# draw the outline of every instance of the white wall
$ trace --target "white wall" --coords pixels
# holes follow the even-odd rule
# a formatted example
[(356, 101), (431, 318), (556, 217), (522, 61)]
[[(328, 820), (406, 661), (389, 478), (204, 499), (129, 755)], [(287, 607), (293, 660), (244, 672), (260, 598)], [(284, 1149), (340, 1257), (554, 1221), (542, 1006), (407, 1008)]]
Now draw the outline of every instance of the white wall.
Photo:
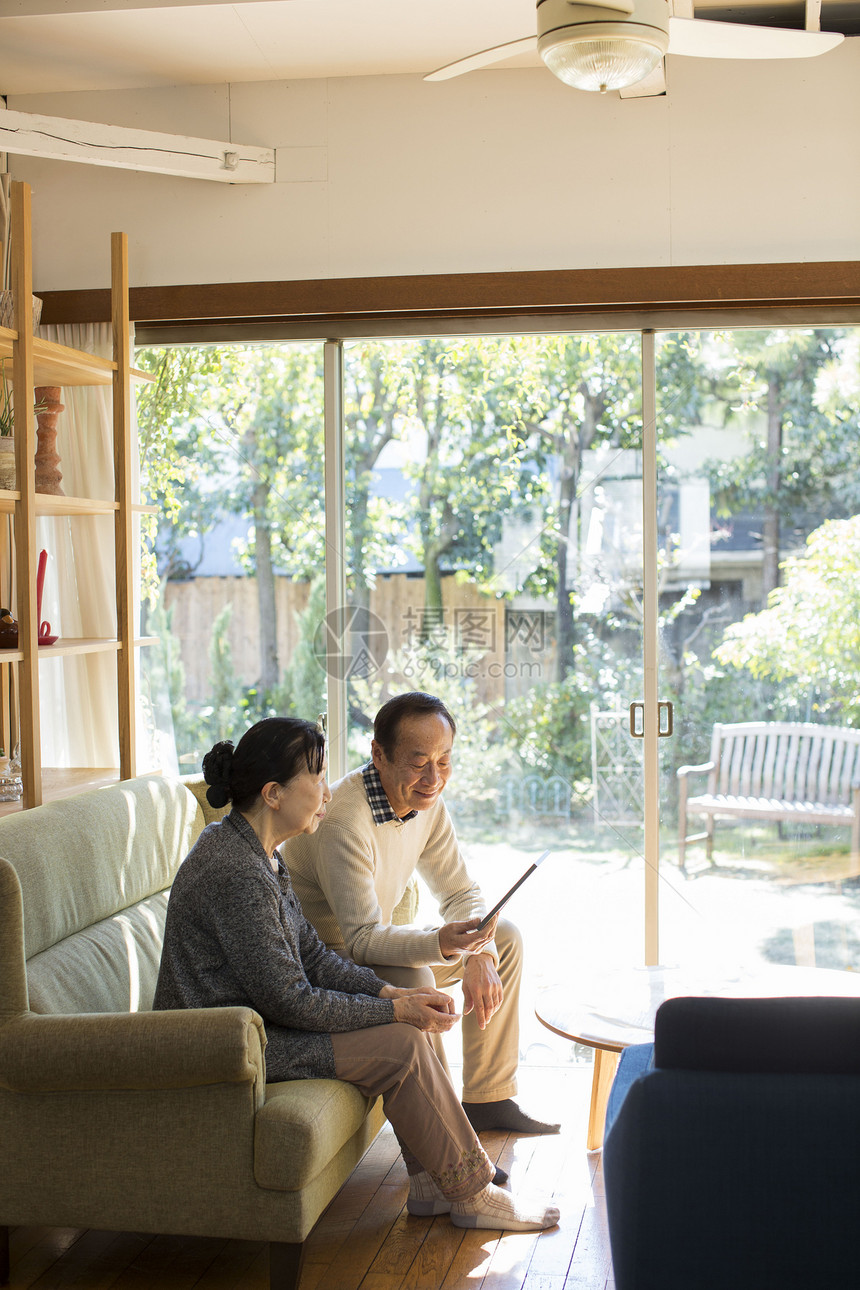
[(408, 76), (9, 97), (12, 109), (276, 147), (284, 181), (268, 186), (231, 186), (13, 156), (9, 168), (34, 188), (35, 281), (37, 290), (104, 286), (108, 280), (109, 233), (116, 228), (129, 233), (132, 285), (433, 273), (714, 263), (860, 259), (860, 40), (850, 40), (823, 58), (784, 62), (725, 62), (670, 58), (668, 97), (627, 101), (569, 90), (544, 70), (486, 71), (436, 85)]

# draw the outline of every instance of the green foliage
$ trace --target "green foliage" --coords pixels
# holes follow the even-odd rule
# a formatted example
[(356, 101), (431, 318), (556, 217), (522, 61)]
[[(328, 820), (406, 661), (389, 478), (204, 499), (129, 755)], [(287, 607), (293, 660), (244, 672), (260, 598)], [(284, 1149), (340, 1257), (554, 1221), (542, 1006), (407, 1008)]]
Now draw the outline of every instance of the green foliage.
[(233, 738), (238, 718), (244, 706), (242, 689), (234, 673), (228, 634), (232, 606), (227, 604), (217, 616), (212, 626), (208, 655), (211, 669), (211, 692), (209, 701), (202, 705), (191, 705), (186, 696), (186, 679), (179, 642), (173, 631), (173, 609), (165, 607), (166, 582), (162, 582), (154, 603), (145, 608), (146, 634), (158, 636), (161, 648), (154, 647), (148, 660), (150, 690), (154, 693), (167, 693), (173, 722), (175, 743), (181, 771), (190, 772), (198, 769), (203, 755), (213, 743), (222, 738)]
[[(383, 675), (349, 684), (355, 720), (365, 722), (389, 692), (421, 685), (443, 694), (461, 719), (454, 789), (487, 806), (505, 769), (537, 769), (586, 787), (590, 779), (590, 702), (610, 710), (641, 694), (642, 583), (622, 559), (637, 533), (622, 504), (616, 508), (618, 548), (604, 535), (596, 576), (584, 560), (586, 503), (635, 468), (642, 437), (640, 338), (637, 333), (355, 342), (345, 368), (347, 573), (352, 603), (366, 604), (376, 568), (395, 568), (410, 552), (427, 569), (428, 604), (440, 605), (442, 570), (505, 597), (526, 592), (555, 607), (560, 670), (499, 710), (482, 701), (466, 657), (443, 643), (392, 656)], [(177, 694), (178, 723), (189, 741), (230, 720), (245, 722), (274, 711), (314, 718), (325, 706), (325, 676), (311, 645), (324, 611), (322, 396), (319, 347), (285, 345), (154, 351), (137, 359), (158, 377), (141, 395), (141, 435), (148, 492), (165, 508), (174, 544), (163, 549), (175, 570), (179, 537), (205, 533), (220, 515), (242, 511), (250, 529), (241, 553), (247, 571), (261, 580), (279, 570), (314, 581), (293, 657), (244, 691), (233, 678), (229, 655), (213, 639), (215, 686), (206, 713), (190, 714)], [(716, 454), (746, 436), (749, 450), (710, 464), (711, 489), (727, 519), (770, 506), (801, 532), (820, 516), (860, 512), (860, 332), (777, 331), (666, 335), (657, 344), (660, 481), (683, 476), (667, 460), (688, 431), (714, 432)], [(666, 649), (660, 696), (675, 699), (678, 737), (663, 748), (664, 759), (703, 760), (714, 720), (820, 714), (855, 720), (859, 712), (857, 568), (844, 532), (829, 540), (842, 559), (790, 597), (794, 564), (785, 564), (786, 585), (754, 627), (745, 619), (711, 655), (727, 611), (676, 585), (678, 535), (669, 517), (661, 529), (661, 633)], [(413, 489), (408, 502), (373, 495), (381, 454), (395, 445)], [(520, 524), (521, 545), (501, 569), (497, 549), (503, 522)], [(588, 578), (598, 576), (607, 590), (606, 609), (585, 614)], [(767, 412), (778, 415), (782, 440), (776, 464), (765, 433)], [(367, 732), (353, 740), (356, 757), (367, 747)], [(717, 437), (725, 428), (733, 439), (724, 449)]]
[(234, 720), (234, 714), (240, 702), (241, 688), (236, 680), (229, 637), (229, 629), (233, 611), (233, 604), (226, 604), (213, 621), (209, 650), (209, 659), (211, 671), (211, 704), (201, 715), (206, 718), (210, 744), (231, 736), (223, 732), (231, 730)]
[(191, 429), (201, 424), (222, 380), (228, 382), (231, 378), (233, 352), (227, 347), (190, 346), (136, 350), (135, 365), (154, 379), (138, 386), (136, 404), (140, 457), (142, 497), (158, 506), (159, 518), (143, 516), (142, 590), (152, 605), (157, 597), (159, 576), (155, 548), (158, 531), (168, 537), (166, 571), (171, 573), (180, 539), (199, 526), (202, 512), (198, 499), (209, 459)]
[[(6, 374), (6, 359), (1, 359), (0, 364), (0, 437), (9, 437), (13, 435), (14, 429), (14, 416), (13, 399), (11, 383)], [(46, 401), (41, 401), (34, 404), (33, 410), (34, 414), (44, 411), (48, 405)]]
[(6, 360), (0, 360), (0, 437), (8, 437), (13, 434), (14, 420), (11, 385), (6, 376)]
[(319, 347), (285, 345), (245, 348), (238, 359), (235, 387), (221, 390), (210, 421), (223, 471), (221, 487), (214, 496), (220, 513), (240, 509), (254, 524), (247, 541), (240, 550), (250, 572), (258, 572), (258, 551), (261, 529), (271, 537), (274, 564), (294, 577), (310, 577), (323, 564), (324, 554), (322, 369)]
[(326, 674), (314, 650), (314, 640), (326, 611), (325, 579), (319, 576), (312, 583), (306, 608), (298, 616), (298, 643), (284, 673), (285, 712), (314, 722), (327, 707), (326, 684)]
[(185, 692), (185, 671), (181, 658), (180, 643), (173, 630), (173, 610), (166, 607), (166, 581), (159, 585), (154, 599), (145, 603), (143, 607), (144, 622), (143, 627), (144, 634), (158, 637), (160, 645), (149, 650), (148, 664), (151, 692), (167, 694), (172, 716), (177, 754), (180, 758), (197, 744), (194, 720), (189, 710)]
[[(363, 343), (349, 350), (345, 403), (349, 552), (348, 582), (356, 604), (365, 604), (374, 568), (396, 566), (411, 551), (425, 569), (426, 604), (435, 610), (441, 606), (441, 572), (465, 567), (480, 584), (493, 576), (493, 549), (500, 536), (502, 510), (512, 514), (532, 489), (532, 477), (525, 465), (525, 439), (521, 428), (525, 404), (520, 380), (523, 340), (486, 338)], [(396, 442), (414, 493), (408, 511), (401, 502), (369, 496), (374, 469), (385, 447)]]
[(504, 733), (521, 769), (525, 771), (539, 771), (548, 777), (558, 775), (568, 781), (572, 789), (590, 775), (591, 759), (589, 713), (589, 705), (594, 693), (589, 679), (575, 668), (559, 682), (544, 682), (531, 688), (526, 695), (510, 700), (505, 706)]
[[(837, 367), (847, 338), (839, 329), (791, 329), (737, 331), (709, 339), (706, 346), (713, 371), (725, 374), (725, 380), (712, 379), (712, 392), (727, 418), (749, 428), (749, 451), (726, 461), (714, 460), (708, 465), (720, 515), (729, 516), (741, 510), (758, 512), (767, 507), (779, 509), (783, 524), (808, 525), (807, 516), (847, 514), (846, 504), (855, 510), (858, 497), (857, 470), (860, 460), (856, 425), (840, 416), (819, 392), (823, 378)], [(779, 430), (767, 432), (768, 418)]]
[(718, 662), (737, 668), (746, 668), (754, 678), (775, 681), (800, 709), (810, 706), (813, 713), (852, 723), (860, 719), (860, 515), (844, 520), (828, 520), (808, 536), (805, 554), (784, 561), (784, 584), (772, 592), (766, 609), (730, 626), (715, 653)]
[(253, 513), (255, 489), (262, 483), (270, 493), (271, 522), (284, 557), (295, 556), (289, 567), (294, 574), (307, 571), (307, 561), (322, 558), (322, 386), (318, 346), (264, 346), (180, 347), (137, 351), (136, 364), (154, 375), (154, 383), (143, 386), (137, 402), (143, 489), (158, 505), (175, 545), (190, 533), (205, 533), (223, 514)]

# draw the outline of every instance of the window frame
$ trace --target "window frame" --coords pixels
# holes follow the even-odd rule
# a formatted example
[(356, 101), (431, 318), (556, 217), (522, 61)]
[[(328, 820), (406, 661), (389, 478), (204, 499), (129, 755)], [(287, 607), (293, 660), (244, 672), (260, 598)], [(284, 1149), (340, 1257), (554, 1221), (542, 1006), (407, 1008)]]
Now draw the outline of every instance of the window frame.
[[(659, 809), (657, 575), (656, 382), (655, 336), (657, 332), (751, 327), (860, 325), (860, 261), (688, 266), (241, 283), (131, 288), (130, 309), (137, 345), (317, 340), (324, 345), (326, 546), (336, 559), (326, 562), (327, 616), (342, 614), (345, 603), (345, 511), (343, 389), (344, 341), (365, 338), (601, 331), (637, 331), (642, 342), (643, 453), (644, 747), (645, 786), (643, 902), (646, 964), (659, 964)], [(109, 316), (109, 293), (98, 291), (43, 292), (43, 322), (100, 321)], [(334, 780), (346, 772), (347, 699), (345, 678), (328, 675), (329, 772)]]

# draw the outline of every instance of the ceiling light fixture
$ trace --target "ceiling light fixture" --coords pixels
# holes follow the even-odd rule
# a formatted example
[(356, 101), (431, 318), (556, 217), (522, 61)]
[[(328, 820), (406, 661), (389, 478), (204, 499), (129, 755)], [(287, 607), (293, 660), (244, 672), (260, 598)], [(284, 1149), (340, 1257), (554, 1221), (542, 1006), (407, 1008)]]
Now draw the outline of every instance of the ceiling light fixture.
[(566, 84), (579, 89), (603, 92), (625, 88), (641, 81), (653, 71), (668, 50), (670, 9), (668, 0), (637, 0), (635, 21), (628, 21), (634, 5), (628, 0), (611, 0), (599, 6), (576, 3), (571, 0), (538, 0), (538, 52), (549, 70)]

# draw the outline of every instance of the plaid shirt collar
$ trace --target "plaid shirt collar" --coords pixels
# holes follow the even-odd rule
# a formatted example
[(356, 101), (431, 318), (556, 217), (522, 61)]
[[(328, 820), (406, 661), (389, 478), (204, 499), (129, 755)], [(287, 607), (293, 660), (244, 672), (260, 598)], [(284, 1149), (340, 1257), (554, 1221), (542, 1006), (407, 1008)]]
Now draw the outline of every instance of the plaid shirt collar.
[(413, 810), (402, 817), (398, 816), (392, 808), (383, 787), (377, 770), (372, 762), (368, 762), (362, 770), (365, 791), (374, 821), (377, 826), (395, 820), (407, 821), (417, 816), (417, 811)]

